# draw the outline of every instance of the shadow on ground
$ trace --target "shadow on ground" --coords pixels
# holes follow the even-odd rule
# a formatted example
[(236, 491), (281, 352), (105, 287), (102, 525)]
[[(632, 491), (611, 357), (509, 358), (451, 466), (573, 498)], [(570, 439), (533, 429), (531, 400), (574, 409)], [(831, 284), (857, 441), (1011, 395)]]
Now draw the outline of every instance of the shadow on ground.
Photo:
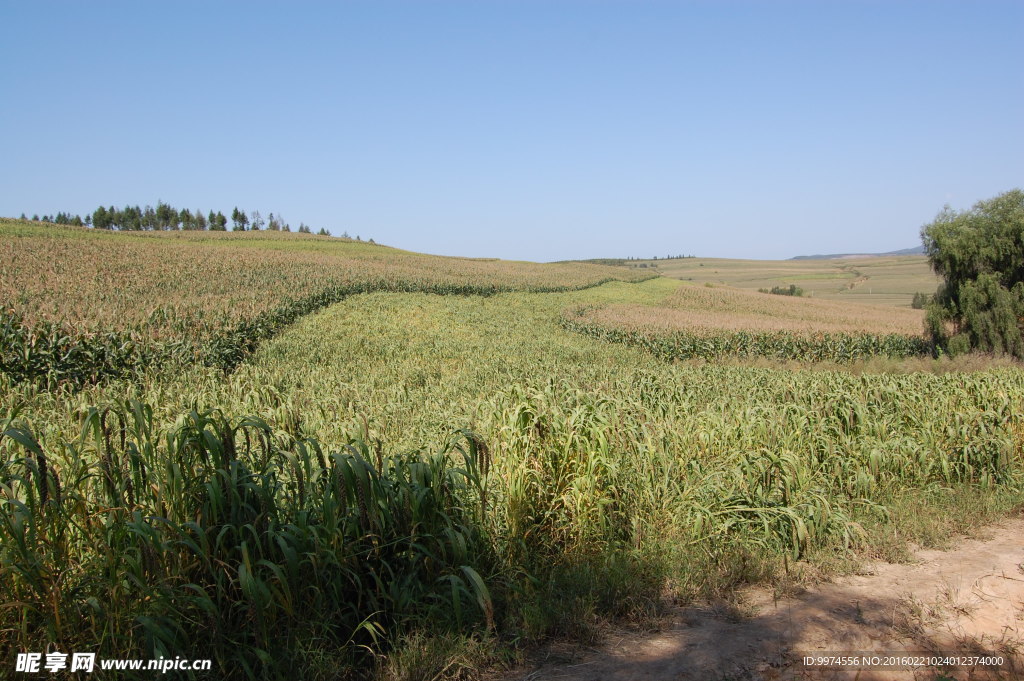
[[(915, 563), (906, 565), (874, 564), (863, 574), (814, 587), (798, 595), (775, 602), (766, 592), (749, 592), (739, 608), (725, 604), (675, 609), (666, 628), (654, 633), (617, 632), (610, 635), (599, 649), (552, 647), (531, 664), (505, 677), (509, 681), (658, 681), (681, 680), (779, 681), (794, 679), (860, 681), (975, 681), (1024, 679), (1024, 520), (1012, 519), (990, 530), (985, 540), (964, 540), (953, 552), (919, 551)], [(949, 657), (1002, 656), (1002, 665), (872, 665), (842, 669), (804, 665), (804, 656)]]

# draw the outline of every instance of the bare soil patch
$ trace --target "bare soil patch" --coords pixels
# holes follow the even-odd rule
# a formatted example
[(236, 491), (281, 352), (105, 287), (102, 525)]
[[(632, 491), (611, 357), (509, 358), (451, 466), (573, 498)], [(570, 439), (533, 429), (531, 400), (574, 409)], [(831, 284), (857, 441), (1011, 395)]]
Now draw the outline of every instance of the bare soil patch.
[[(599, 649), (552, 648), (527, 666), (507, 676), (508, 681), (589, 681), (748, 680), (837, 679), (862, 681), (1024, 679), (1024, 519), (1014, 518), (988, 528), (975, 539), (962, 539), (952, 551), (919, 550), (911, 564), (878, 563), (865, 566), (859, 574), (811, 587), (791, 597), (776, 600), (769, 591), (758, 589), (741, 594), (738, 604), (713, 604), (675, 609), (660, 632), (613, 631)], [(1000, 667), (973, 666), (834, 669), (811, 668), (802, 663), (803, 656), (865, 654), (876, 655), (957, 655), (998, 654), (1005, 660)]]

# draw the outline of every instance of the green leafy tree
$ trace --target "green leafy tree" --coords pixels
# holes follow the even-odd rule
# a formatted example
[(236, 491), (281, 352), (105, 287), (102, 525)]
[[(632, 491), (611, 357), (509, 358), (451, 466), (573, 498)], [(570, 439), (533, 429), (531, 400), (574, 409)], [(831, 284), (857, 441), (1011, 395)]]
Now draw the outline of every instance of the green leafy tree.
[(120, 222), (123, 230), (139, 231), (143, 229), (143, 211), (138, 205), (134, 206), (126, 205), (121, 212)]
[(197, 209), (194, 214), (194, 224), (196, 230), (206, 230), (208, 225), (207, 220), (200, 209)]
[(975, 350), (1024, 358), (1024, 223), (1024, 190), (1014, 189), (991, 199), (977, 202), (969, 211), (958, 212), (946, 207), (933, 222), (922, 227), (922, 239), (932, 267), (944, 280), (927, 308), (926, 327), (936, 348), (954, 354)]
[(247, 214), (235, 207), (232, 212), (233, 231), (245, 231), (249, 221)]
[(152, 206), (148, 205), (143, 209), (141, 219), (142, 229), (147, 230), (154, 230), (158, 228), (156, 213)]
[(226, 217), (220, 212), (215, 213), (211, 210), (209, 213), (208, 218), (209, 229), (212, 231), (226, 231)]
[(179, 227), (179, 220), (178, 213), (169, 205), (159, 200), (155, 213), (157, 228), (161, 230), (177, 230)]

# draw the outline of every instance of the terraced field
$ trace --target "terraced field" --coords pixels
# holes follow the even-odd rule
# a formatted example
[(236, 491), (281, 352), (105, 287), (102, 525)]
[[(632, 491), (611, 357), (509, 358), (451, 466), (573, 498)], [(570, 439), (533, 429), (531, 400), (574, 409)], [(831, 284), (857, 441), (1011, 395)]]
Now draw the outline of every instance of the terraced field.
[(883, 256), (838, 259), (762, 261), (709, 258), (690, 258), (643, 261), (628, 261), (633, 266), (656, 266), (654, 270), (664, 276), (700, 284), (709, 283), (750, 290), (769, 289), (776, 286), (787, 287), (794, 284), (805, 290), (805, 295), (818, 299), (903, 307), (910, 307), (914, 293), (933, 294), (940, 281), (930, 269), (925, 256)]
[(743, 331), (784, 331), (798, 333), (864, 333), (920, 335), (923, 331), (924, 311), (875, 305), (851, 305), (844, 302), (785, 297), (729, 287), (699, 286), (686, 284), (679, 287), (656, 305), (613, 305), (596, 309), (588, 318), (602, 324), (623, 326), (630, 329), (687, 330), (707, 335), (724, 332)]
[[(174, 308), (202, 318), (251, 295), (243, 286), (225, 286), (225, 297), (184, 293), (202, 285), (203, 263), (237, 262), (268, 295), (301, 290), (322, 276), (364, 276), (388, 284), (321, 301), (259, 337), (231, 367), (197, 362), (155, 366), (75, 385), (4, 373), (0, 394), (0, 652), (43, 649), (48, 642), (119, 658), (188, 654), (212, 659), (221, 678), (422, 678), (470, 676), (550, 637), (589, 640), (606, 620), (650, 621), (668, 596), (679, 602), (730, 593), (741, 585), (788, 583), (848, 568), (861, 556), (900, 558), (909, 540), (924, 546), (1017, 507), (1024, 489), (1024, 374), (1014, 365), (959, 372), (961, 365), (924, 359), (883, 371), (739, 366), (676, 360), (565, 325), (574, 314), (625, 315), (650, 307), (683, 320), (703, 306), (720, 334), (782, 318), (790, 330), (911, 334), (916, 313), (887, 315), (824, 303), (682, 285), (672, 280), (600, 281), (636, 272), (577, 265), (568, 268), (492, 262), (430, 258), (366, 245), (274, 238), (238, 236), (227, 242), (169, 236), (96, 235), (74, 231), (4, 239), (10, 263), (37, 262), (41, 243), (68, 239), (50, 275), (69, 293), (48, 298), (45, 287), (10, 303), (32, 321), (64, 319), (82, 335), (124, 329), (113, 312), (74, 313), (77, 285), (94, 292), (157, 250), (169, 269), (153, 281), (174, 282), (173, 261), (187, 245), (192, 274), (169, 294)], [(128, 288), (110, 306), (160, 302), (160, 289)], [(183, 329), (135, 311), (134, 329)], [(260, 300), (240, 320), (254, 319), (275, 306)], [(105, 259), (102, 277), (89, 279), (89, 260)]]
[(931, 348), (923, 336), (923, 313), (919, 310), (843, 303), (777, 295), (712, 285), (696, 286), (688, 283), (679, 286), (655, 304), (614, 304), (583, 306), (567, 311), (563, 316), (563, 327), (595, 337), (640, 346), (663, 358), (716, 360), (725, 357), (763, 357), (784, 360), (849, 362), (879, 356), (899, 358), (919, 357), (931, 354)]

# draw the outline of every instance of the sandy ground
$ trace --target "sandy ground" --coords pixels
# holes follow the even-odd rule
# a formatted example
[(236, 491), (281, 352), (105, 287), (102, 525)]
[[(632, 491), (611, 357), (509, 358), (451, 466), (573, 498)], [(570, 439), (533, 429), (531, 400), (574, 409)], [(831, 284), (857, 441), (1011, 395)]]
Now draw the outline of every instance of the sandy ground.
[[(573, 681), (766, 680), (833, 679), (854, 681), (1024, 679), (1024, 519), (1006, 520), (979, 533), (977, 539), (965, 539), (952, 551), (917, 550), (913, 564), (874, 564), (865, 567), (860, 574), (819, 585), (777, 603), (768, 592), (753, 591), (744, 595), (741, 609), (722, 607), (691, 607), (675, 610), (662, 630), (654, 633), (612, 632), (599, 649), (548, 650), (546, 657), (505, 677), (509, 681)], [(910, 665), (887, 668), (871, 663), (860, 669), (840, 670), (806, 666), (803, 656), (974, 655), (987, 653), (1004, 657), (1000, 666), (915, 667)]]

